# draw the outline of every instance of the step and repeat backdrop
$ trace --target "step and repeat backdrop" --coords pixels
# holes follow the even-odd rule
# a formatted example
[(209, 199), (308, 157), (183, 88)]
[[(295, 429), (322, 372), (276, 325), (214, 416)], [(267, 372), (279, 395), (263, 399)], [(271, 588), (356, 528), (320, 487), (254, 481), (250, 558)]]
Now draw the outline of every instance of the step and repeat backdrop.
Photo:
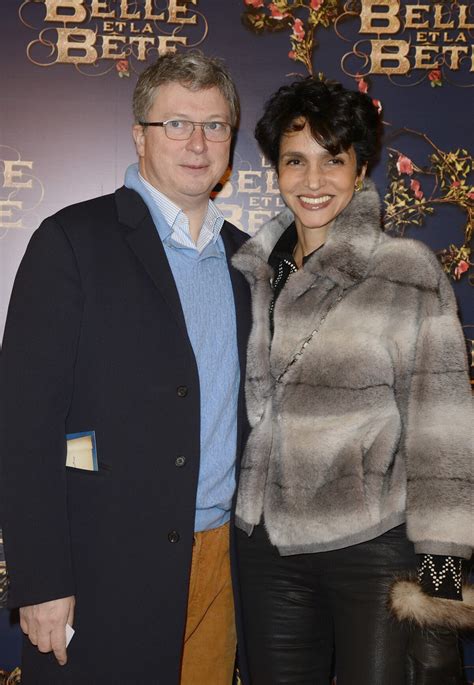
[[(384, 151), (372, 175), (384, 201), (385, 231), (422, 240), (435, 251), (454, 286), (471, 361), (474, 342), (474, 273), (471, 244), (474, 221), (472, 114), (474, 78), (474, 3), (441, 0), (408, 3), (395, 0), (110, 0), (2, 0), (0, 10), (0, 341), (14, 277), (29, 239), (42, 220), (65, 205), (110, 192), (122, 185), (125, 168), (136, 159), (131, 136), (131, 98), (137, 75), (162, 52), (196, 48), (225, 60), (235, 78), (242, 100), (242, 119), (232, 164), (216, 191), (215, 201), (229, 220), (250, 234), (283, 208), (274, 171), (258, 151), (252, 131), (266, 98), (281, 85), (308, 74), (341, 81), (345, 86), (367, 92), (379, 107), (385, 126)], [(18, 672), (8, 675), (19, 662), (19, 629), (15, 615), (0, 608), (0, 682), (18, 682)], [(0, 602), (4, 601), (7, 577), (0, 544)], [(467, 644), (466, 666), (474, 661)]]

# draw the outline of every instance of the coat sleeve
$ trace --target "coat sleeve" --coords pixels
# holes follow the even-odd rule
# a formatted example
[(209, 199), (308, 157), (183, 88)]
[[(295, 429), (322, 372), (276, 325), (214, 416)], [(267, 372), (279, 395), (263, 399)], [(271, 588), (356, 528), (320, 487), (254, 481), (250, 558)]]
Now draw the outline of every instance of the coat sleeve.
[(0, 365), (0, 415), (1, 517), (9, 582), (9, 606), (14, 607), (38, 603), (75, 594), (68, 528), (65, 460), (66, 456), (65, 423), (73, 392), (75, 359), (80, 331), (83, 300), (77, 263), (71, 245), (56, 219), (47, 219), (33, 235), (16, 277), (8, 313)]
[(407, 467), (407, 530), (409, 538), (414, 542), (416, 552), (469, 558), (474, 544), (472, 519), (473, 509), (473, 422), (471, 396), (468, 378), (465, 340), (457, 315), (454, 294), (446, 276), (439, 270), (438, 287), (424, 296), (420, 311), (419, 325), (412, 377), (408, 398), (406, 453)]

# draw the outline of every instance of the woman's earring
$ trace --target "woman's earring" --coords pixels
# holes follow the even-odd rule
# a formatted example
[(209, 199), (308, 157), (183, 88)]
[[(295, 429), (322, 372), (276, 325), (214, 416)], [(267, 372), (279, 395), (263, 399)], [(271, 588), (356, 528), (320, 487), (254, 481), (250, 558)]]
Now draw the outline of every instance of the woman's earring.
[(363, 181), (359, 179), (355, 185), (354, 191), (356, 192), (360, 192), (362, 190), (363, 186)]

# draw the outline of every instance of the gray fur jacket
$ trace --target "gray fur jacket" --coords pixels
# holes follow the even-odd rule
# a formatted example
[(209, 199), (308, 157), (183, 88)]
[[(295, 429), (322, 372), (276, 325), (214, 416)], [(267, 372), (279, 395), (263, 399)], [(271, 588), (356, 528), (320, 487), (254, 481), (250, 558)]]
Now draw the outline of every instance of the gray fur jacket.
[(275, 243), (294, 218), (287, 209), (266, 225), (236, 253), (232, 262), (248, 279), (252, 292), (253, 326), (248, 349), (246, 396), (251, 431), (242, 465), (237, 506), (237, 525), (249, 533), (263, 515), (270, 538), (282, 555), (333, 550), (371, 539), (406, 520), (408, 537), (414, 542), (416, 552), (470, 557), (473, 544), (472, 505), (472, 415), (465, 346), (452, 290), (432, 251), (420, 242), (386, 236), (380, 229), (380, 202), (372, 181), (368, 181), (336, 220), (323, 247), (311, 256), (304, 268), (290, 276), (277, 301), (274, 312), (275, 332), (270, 340), (269, 313), (273, 272), (267, 261)]

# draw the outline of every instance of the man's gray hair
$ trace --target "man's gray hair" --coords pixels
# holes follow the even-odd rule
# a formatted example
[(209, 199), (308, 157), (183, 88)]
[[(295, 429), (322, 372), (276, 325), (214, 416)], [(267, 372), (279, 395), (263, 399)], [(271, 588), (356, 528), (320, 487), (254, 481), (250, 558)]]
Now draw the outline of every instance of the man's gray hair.
[(168, 53), (158, 58), (156, 62), (142, 72), (135, 87), (133, 98), (133, 111), (136, 123), (146, 120), (147, 114), (153, 103), (156, 92), (160, 85), (172, 82), (176, 82), (193, 91), (217, 87), (229, 105), (230, 111), (231, 125), (236, 128), (240, 115), (240, 108), (239, 99), (235, 85), (229, 71), (220, 59), (206, 56), (198, 49), (184, 52)]

